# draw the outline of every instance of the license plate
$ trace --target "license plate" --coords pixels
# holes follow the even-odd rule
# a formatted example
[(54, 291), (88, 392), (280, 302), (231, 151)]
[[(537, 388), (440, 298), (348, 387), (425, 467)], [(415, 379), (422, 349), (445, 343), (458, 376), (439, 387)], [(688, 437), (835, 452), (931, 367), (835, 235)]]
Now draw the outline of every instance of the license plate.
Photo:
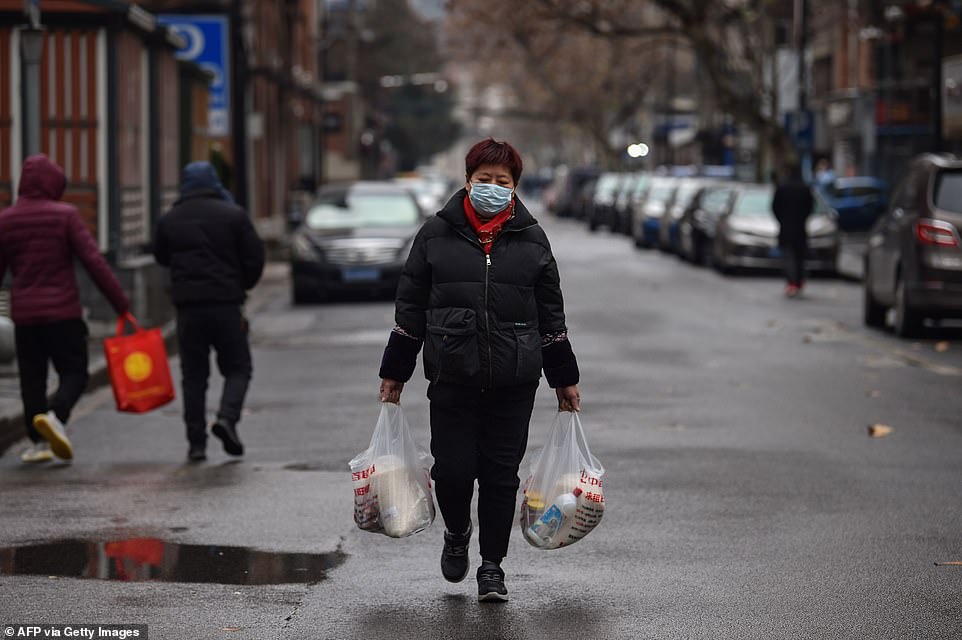
[(342, 277), (345, 282), (367, 282), (380, 280), (380, 270), (376, 268), (347, 268), (342, 271)]

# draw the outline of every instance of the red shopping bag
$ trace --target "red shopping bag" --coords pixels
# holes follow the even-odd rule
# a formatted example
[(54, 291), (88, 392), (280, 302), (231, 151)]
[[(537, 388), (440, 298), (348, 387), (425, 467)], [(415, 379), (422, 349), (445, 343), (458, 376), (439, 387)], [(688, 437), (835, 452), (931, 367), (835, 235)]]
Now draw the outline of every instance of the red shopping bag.
[[(118, 319), (116, 336), (104, 339), (104, 351), (117, 408), (121, 412), (144, 413), (168, 403), (174, 399), (174, 389), (170, 373), (166, 350), (160, 329), (141, 329), (132, 314), (128, 313)], [(134, 327), (135, 333), (123, 336), (126, 321)]]

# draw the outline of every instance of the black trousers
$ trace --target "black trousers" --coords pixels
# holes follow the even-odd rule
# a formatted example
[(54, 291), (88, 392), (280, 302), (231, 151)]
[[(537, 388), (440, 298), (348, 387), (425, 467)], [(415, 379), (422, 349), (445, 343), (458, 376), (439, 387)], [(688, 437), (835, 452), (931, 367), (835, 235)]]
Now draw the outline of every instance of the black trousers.
[(790, 284), (794, 284), (798, 286), (803, 286), (805, 279), (805, 271), (804, 264), (807, 251), (806, 245), (787, 244), (782, 247), (786, 281)]
[(188, 442), (205, 445), (207, 436), (206, 397), (210, 372), (210, 350), (215, 350), (217, 366), (224, 380), (217, 418), (232, 424), (238, 423), (252, 374), (252, 360), (248, 340), (247, 322), (239, 307), (231, 305), (179, 307), (177, 313), (177, 333), (181, 364), (184, 413)]
[(478, 523), (481, 557), (498, 563), (506, 556), (511, 528), (514, 522), (519, 483), (518, 470), (526, 449), (530, 417), (534, 406), (537, 383), (532, 384), (485, 390), (444, 384), (429, 384), (431, 432), (431, 451), (434, 457), (432, 472), (438, 504), (447, 530), (460, 533), (468, 528), (475, 479), (478, 483)]
[[(43, 439), (34, 428), (32, 422), (33, 417), (52, 410), (61, 422), (66, 424), (74, 407), (86, 388), (88, 380), (88, 333), (86, 324), (80, 319), (73, 319), (40, 325), (15, 325), (15, 338), (22, 402), (27, 435), (35, 444)], [(52, 362), (59, 379), (58, 387), (49, 403), (47, 391), (48, 365)]]

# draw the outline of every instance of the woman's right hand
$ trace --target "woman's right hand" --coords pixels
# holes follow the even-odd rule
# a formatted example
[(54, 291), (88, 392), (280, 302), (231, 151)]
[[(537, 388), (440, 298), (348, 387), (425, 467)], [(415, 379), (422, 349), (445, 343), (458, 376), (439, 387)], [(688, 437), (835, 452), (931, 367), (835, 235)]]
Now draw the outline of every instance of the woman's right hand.
[(400, 401), (400, 396), (404, 386), (404, 382), (386, 378), (381, 380), (379, 395), (381, 402), (390, 402), (398, 405)]

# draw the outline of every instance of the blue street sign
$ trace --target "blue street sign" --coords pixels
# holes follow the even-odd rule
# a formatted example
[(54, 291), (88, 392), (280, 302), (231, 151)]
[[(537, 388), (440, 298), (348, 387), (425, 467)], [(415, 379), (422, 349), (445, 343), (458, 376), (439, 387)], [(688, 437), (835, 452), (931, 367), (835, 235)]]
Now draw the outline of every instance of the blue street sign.
[(210, 86), (208, 117), (208, 134), (217, 137), (230, 135), (230, 69), (229, 23), (226, 16), (218, 15), (196, 15), (160, 14), (158, 20), (186, 41), (186, 45), (178, 51), (176, 58), (193, 62), (203, 69), (213, 74)]
[(784, 127), (799, 151), (807, 151), (813, 149), (814, 145), (814, 118), (812, 110), (807, 110), (800, 112), (789, 112), (784, 114)]

